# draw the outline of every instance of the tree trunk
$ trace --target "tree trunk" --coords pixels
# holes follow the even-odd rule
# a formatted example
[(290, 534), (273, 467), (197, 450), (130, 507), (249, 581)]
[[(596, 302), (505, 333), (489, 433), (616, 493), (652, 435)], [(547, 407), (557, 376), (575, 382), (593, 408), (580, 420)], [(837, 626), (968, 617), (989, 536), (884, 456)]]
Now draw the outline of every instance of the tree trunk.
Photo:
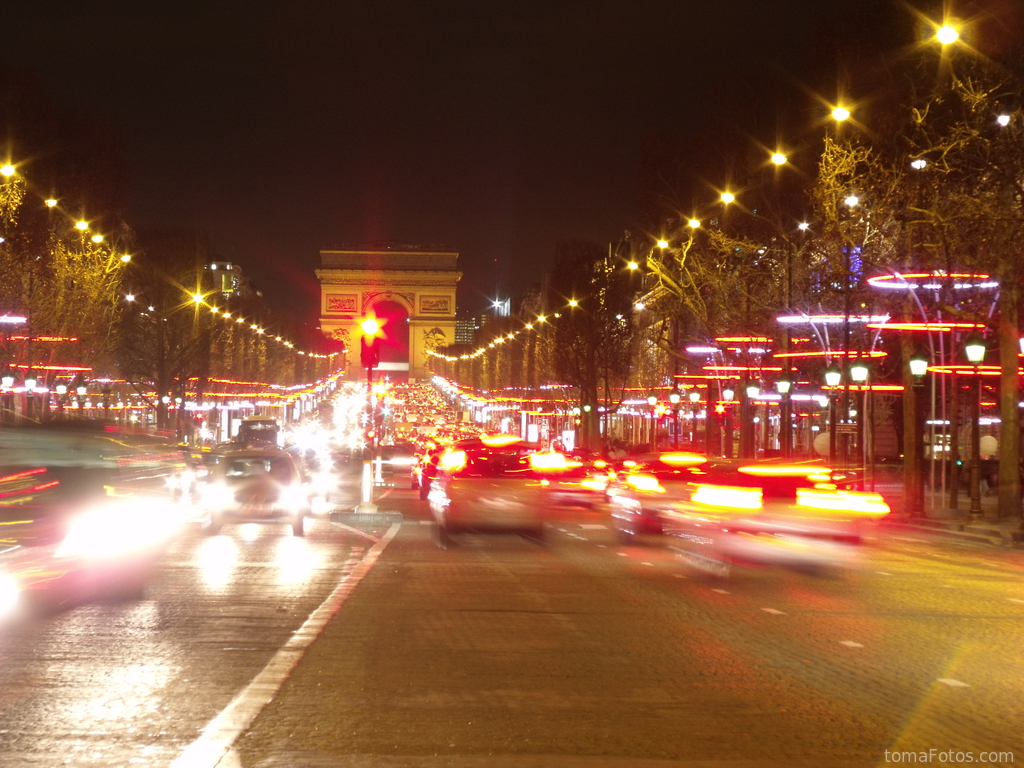
[(999, 384), (999, 399), (1001, 423), (998, 475), (998, 517), (1017, 517), (1021, 516), (1020, 436), (1018, 352), (1019, 348), (1018, 313), (1020, 290), (1014, 274), (1004, 274), (1000, 276), (999, 315), (997, 330), (1001, 369)]

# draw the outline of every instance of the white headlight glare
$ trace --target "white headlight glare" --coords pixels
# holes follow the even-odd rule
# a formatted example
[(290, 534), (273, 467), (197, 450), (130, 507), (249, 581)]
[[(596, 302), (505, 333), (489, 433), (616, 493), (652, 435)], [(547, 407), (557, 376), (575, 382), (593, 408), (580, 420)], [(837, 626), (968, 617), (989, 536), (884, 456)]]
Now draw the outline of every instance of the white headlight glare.
[(16, 580), (8, 574), (0, 573), (0, 618), (1, 618), (11, 613), (17, 605), (19, 600), (20, 589)]
[(57, 549), (56, 557), (74, 557), (95, 560), (108, 560), (131, 555), (162, 544), (173, 536), (181, 521), (180, 514), (160, 499), (146, 499), (142, 497), (124, 500), (85, 511), (71, 520), (66, 536)]

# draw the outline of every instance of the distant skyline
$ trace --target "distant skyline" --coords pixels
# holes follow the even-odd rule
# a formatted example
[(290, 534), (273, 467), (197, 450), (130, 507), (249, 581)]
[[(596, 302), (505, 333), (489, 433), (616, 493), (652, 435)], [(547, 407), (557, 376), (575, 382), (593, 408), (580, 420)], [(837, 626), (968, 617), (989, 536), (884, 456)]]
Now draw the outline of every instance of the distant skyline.
[(371, 242), (447, 245), (461, 252), (460, 308), (482, 309), (497, 289), (507, 298), (539, 281), (560, 239), (614, 242), (641, 219), (644, 154), (661, 140), (683, 146), (692, 137), (694, 168), (706, 173), (707, 158), (732, 149), (707, 146), (708, 137), (747, 136), (750, 141), (771, 142), (781, 127), (812, 123), (815, 94), (827, 80), (832, 95), (841, 47), (864, 55), (905, 45), (910, 11), (886, 0), (685, 2), (654, 1), (502, 2), (178, 2), (170, 4), (107, 2), (61, 6), (13, 0), (0, 11), (5, 38), (0, 63), (36, 75), (54, 101), (104, 120), (122, 141), (129, 173), (125, 217), (133, 228), (182, 227), (208, 231), (220, 258), (240, 263), (276, 309), (315, 313), (320, 248)]

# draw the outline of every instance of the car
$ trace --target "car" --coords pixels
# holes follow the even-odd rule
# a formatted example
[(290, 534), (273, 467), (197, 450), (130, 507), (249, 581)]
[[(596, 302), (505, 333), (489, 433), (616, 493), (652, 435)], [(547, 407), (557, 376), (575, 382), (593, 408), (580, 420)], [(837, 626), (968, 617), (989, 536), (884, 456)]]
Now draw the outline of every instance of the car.
[(142, 596), (159, 558), (182, 524), (181, 506), (174, 500), (171, 480), (184, 466), (181, 452), (170, 440), (121, 428), (112, 423), (69, 419), (38, 424), (0, 427), (0, 577), (0, 622), (41, 609), (59, 609), (98, 599), (132, 599)]
[(535, 476), (540, 480), (546, 504), (550, 506), (583, 507), (593, 509), (603, 506), (607, 501), (607, 489), (613, 473), (607, 461), (600, 458), (579, 458), (552, 451), (530, 453), (527, 458)]
[(218, 534), (226, 522), (278, 523), (285, 522), (290, 525), (295, 536), (305, 535), (306, 518), (311, 514), (311, 490), (294, 459), (287, 451), (270, 449), (243, 449), (210, 455), (212, 460), (208, 473), (199, 486), (198, 492), (203, 530), (210, 535)]
[(859, 543), (866, 526), (889, 513), (889, 508), (880, 495), (847, 490), (838, 485), (831, 469), (817, 463), (750, 462), (730, 460), (711, 460), (697, 454), (675, 453), (645, 461), (618, 478), (609, 489), (613, 523), (620, 538), (629, 539), (645, 532), (675, 537), (674, 548), (696, 565), (715, 568), (732, 563), (819, 566), (840, 565), (851, 557), (848, 546)]
[(454, 535), (460, 533), (519, 533), (539, 542), (544, 541), (548, 502), (545, 485), (528, 460), (529, 453), (519, 441), (483, 438), (462, 441), (445, 450), (439, 458), (437, 474), (433, 479), (427, 496), (434, 521), (436, 543), (443, 548), (450, 546)]
[(413, 466), (417, 463), (416, 447), (413, 443), (404, 441), (385, 445), (380, 448), (381, 465), (382, 473), (394, 476), (404, 476), (407, 472), (411, 475)]

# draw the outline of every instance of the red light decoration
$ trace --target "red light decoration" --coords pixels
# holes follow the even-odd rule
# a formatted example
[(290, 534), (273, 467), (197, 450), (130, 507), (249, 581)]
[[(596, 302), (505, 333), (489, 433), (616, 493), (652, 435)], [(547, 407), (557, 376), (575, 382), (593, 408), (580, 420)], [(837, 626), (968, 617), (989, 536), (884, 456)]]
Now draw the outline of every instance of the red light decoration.
[[(1001, 367), (992, 365), (952, 364), (950, 365), (929, 366), (928, 373), (955, 373), (961, 376), (971, 376), (975, 375), (986, 376), (1001, 376)], [(1024, 368), (1018, 368), (1018, 373), (1024, 373)]]
[(911, 321), (907, 322), (881, 323), (869, 323), (866, 327), (884, 330), (895, 330), (949, 332), (954, 330), (971, 329), (979, 329), (986, 328), (985, 324), (960, 322), (918, 322)]
[(708, 365), (703, 367), (704, 370), (721, 371), (749, 371), (753, 372), (760, 371), (782, 371), (782, 366), (744, 366)]
[(859, 352), (855, 350), (847, 350), (823, 351), (793, 352), (779, 352), (774, 354), (773, 357), (778, 358), (795, 358), (818, 357), (846, 357), (854, 359), (865, 358), (877, 358), (886, 357), (889, 353), (879, 350), (874, 350), (867, 352)]
[(774, 341), (770, 338), (759, 336), (735, 336), (733, 337), (719, 337), (714, 340), (717, 342), (746, 343), (771, 343)]

